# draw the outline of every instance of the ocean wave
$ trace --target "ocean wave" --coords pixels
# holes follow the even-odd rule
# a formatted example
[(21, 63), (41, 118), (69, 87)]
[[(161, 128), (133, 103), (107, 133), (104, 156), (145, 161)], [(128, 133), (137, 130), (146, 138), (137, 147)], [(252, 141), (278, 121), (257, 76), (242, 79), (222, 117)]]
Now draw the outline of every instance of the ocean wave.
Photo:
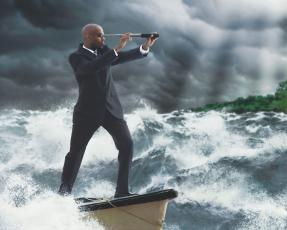
[[(159, 115), (154, 109), (142, 108), (124, 116), (132, 134), (135, 148), (132, 166), (131, 185), (132, 191), (142, 193), (168, 188), (175, 188), (179, 193), (179, 197), (170, 203), (167, 213), (166, 229), (286, 229), (287, 185), (286, 173), (287, 167), (287, 137), (286, 132), (287, 116), (282, 113), (271, 113), (267, 112), (239, 114), (212, 111), (197, 113), (183, 110)], [(0, 229), (39, 229), (41, 222), (47, 227), (42, 229), (91, 229), (96, 226), (99, 230), (99, 223), (85, 223), (81, 221), (80, 214), (76, 212), (72, 202), (58, 197), (55, 193), (59, 185), (64, 158), (69, 147), (72, 117), (72, 111), (66, 108), (53, 111), (36, 111), (2, 110), (0, 116), (0, 205)], [(89, 142), (79, 174), (73, 191), (75, 196), (111, 197), (114, 192), (117, 173), (117, 150), (110, 135), (101, 127)], [(53, 213), (50, 219), (60, 224), (54, 227), (42, 218), (43, 208)], [(58, 218), (74, 220), (70, 223), (61, 222)]]

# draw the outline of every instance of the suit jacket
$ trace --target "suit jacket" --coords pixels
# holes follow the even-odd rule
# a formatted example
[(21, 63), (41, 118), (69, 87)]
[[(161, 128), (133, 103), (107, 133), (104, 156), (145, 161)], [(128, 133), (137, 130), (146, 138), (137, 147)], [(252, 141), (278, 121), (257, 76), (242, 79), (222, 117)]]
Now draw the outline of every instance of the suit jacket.
[(111, 66), (145, 57), (147, 54), (143, 55), (138, 47), (127, 51), (118, 52), (118, 56), (116, 56), (114, 50), (104, 45), (102, 49), (98, 50), (98, 55), (95, 55), (82, 47), (83, 44), (80, 44), (79, 48), (69, 56), (69, 61), (74, 71), (79, 88), (79, 94), (77, 102), (74, 108), (74, 116), (79, 115), (78, 117), (86, 117), (94, 119), (97, 121), (101, 121), (104, 117), (105, 109), (108, 109), (112, 114), (118, 118), (123, 119), (123, 111), (115, 88), (111, 71)]

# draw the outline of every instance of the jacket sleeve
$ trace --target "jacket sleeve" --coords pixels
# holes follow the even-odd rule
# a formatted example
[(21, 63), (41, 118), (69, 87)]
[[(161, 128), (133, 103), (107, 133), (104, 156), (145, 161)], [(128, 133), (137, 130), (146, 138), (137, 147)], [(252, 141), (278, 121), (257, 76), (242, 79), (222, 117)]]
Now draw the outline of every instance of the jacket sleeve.
[(147, 56), (147, 54), (143, 54), (141, 53), (139, 48), (135, 48), (127, 51), (119, 51), (118, 54), (118, 58), (112, 62), (112, 65), (122, 64), (122, 63), (138, 59), (142, 58)]
[(87, 59), (83, 56), (77, 53), (72, 53), (69, 57), (69, 61), (72, 67), (77, 75), (85, 75), (94, 73), (109, 65), (118, 58), (115, 54), (113, 50), (110, 50), (100, 57), (96, 59), (90, 60)]

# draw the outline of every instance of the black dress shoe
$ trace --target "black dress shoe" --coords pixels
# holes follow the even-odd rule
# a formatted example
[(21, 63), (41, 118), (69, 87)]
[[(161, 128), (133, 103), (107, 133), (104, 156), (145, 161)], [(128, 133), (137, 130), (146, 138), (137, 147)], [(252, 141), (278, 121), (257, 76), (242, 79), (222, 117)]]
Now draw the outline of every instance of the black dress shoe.
[(129, 193), (116, 193), (114, 196), (114, 198), (118, 198), (122, 197), (133, 196), (140, 195), (135, 193), (131, 193), (127, 192)]

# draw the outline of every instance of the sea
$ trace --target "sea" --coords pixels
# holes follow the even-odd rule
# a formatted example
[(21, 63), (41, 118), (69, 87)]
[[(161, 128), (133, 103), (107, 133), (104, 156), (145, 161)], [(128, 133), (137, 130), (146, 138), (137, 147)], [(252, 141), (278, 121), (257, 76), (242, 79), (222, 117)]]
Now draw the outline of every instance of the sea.
[[(164, 225), (164, 230), (258, 230), (282, 230), (287, 228), (287, 115), (283, 113), (263, 112), (237, 114), (223, 111), (195, 112), (188, 110), (179, 110), (164, 114), (158, 113), (155, 109), (144, 107), (124, 115), (134, 140), (134, 154), (131, 172), (130, 186), (132, 192), (142, 194), (172, 188), (178, 192), (178, 197), (169, 202)], [(117, 150), (110, 135), (102, 127), (98, 130), (88, 144), (80, 170), (71, 197), (62, 197), (57, 194), (65, 156), (69, 150), (70, 137), (72, 124), (72, 108), (65, 107), (47, 111), (8, 109), (0, 109), (0, 230), (99, 230), (106, 229), (95, 220), (85, 221), (73, 198), (78, 197), (89, 197), (110, 198), (114, 195), (117, 172)]]

